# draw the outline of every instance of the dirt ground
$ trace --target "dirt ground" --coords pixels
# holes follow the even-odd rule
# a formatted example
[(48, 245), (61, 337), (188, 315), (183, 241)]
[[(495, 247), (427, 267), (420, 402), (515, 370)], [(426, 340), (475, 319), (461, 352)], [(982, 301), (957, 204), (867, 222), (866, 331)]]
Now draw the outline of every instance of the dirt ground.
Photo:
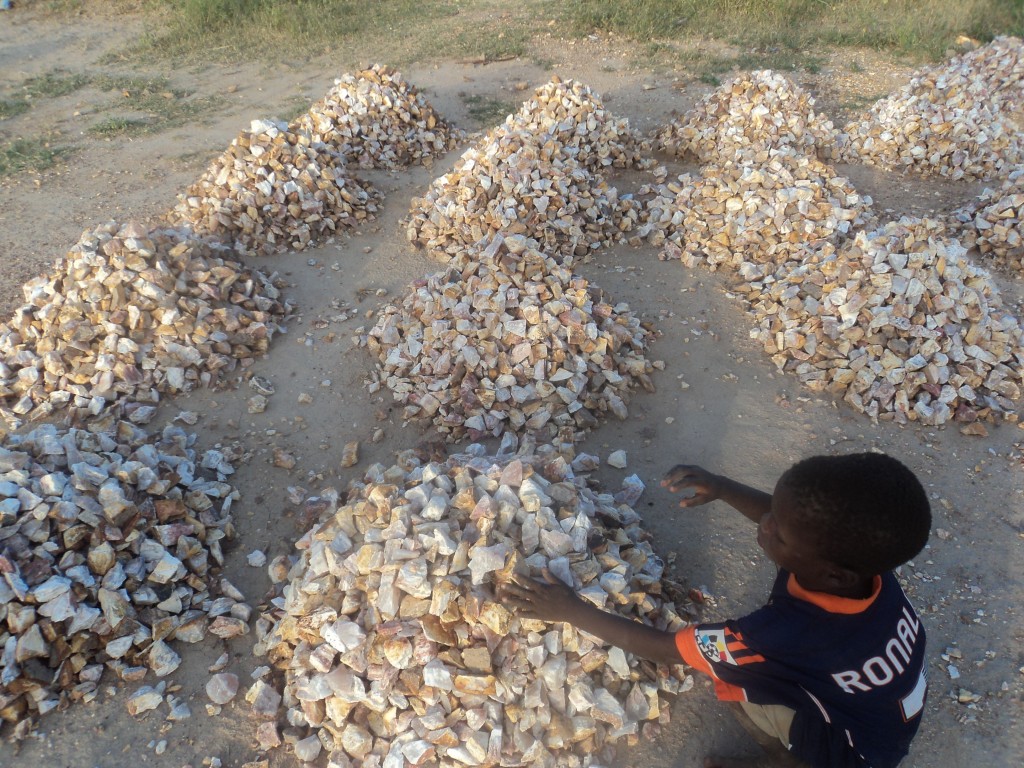
[[(906, 768), (1018, 767), (1024, 754), (1024, 567), (1024, 432), (1012, 423), (993, 428), (988, 438), (965, 437), (956, 430), (874, 424), (842, 403), (814, 395), (780, 373), (748, 336), (751, 323), (721, 275), (658, 260), (656, 249), (619, 246), (600, 250), (580, 271), (655, 324), (660, 334), (649, 356), (666, 362), (654, 380), (659, 392), (634, 396), (628, 420), (603, 425), (580, 448), (604, 457), (618, 448), (628, 452), (628, 469), (601, 468), (600, 479), (611, 490), (634, 471), (649, 485), (637, 507), (678, 579), (711, 595), (703, 616), (710, 620), (744, 613), (761, 605), (775, 574), (743, 517), (719, 505), (681, 512), (656, 481), (675, 462), (697, 463), (767, 489), (792, 462), (805, 455), (878, 449), (896, 455), (920, 475), (933, 502), (932, 543), (900, 576), (928, 631), (930, 696), (921, 730)], [(379, 305), (437, 266), (406, 243), (402, 222), (411, 199), (456, 161), (459, 150), (431, 168), (366, 174), (388, 196), (380, 217), (364, 230), (314, 249), (252, 261), (287, 278), (297, 314), (253, 371), (272, 380), (277, 390), (266, 413), (251, 417), (244, 408), (249, 389), (196, 393), (163, 403), (154, 430), (183, 409), (200, 412), (200, 447), (238, 443), (246, 453), (233, 480), (243, 493), (235, 514), (238, 536), (228, 558), (227, 575), (256, 605), (270, 586), (265, 570), (247, 567), (245, 554), (260, 548), (270, 557), (287, 552), (300, 533), (285, 487), (342, 488), (370, 464), (433, 435), (428, 428), (403, 424), (387, 393), (370, 395), (361, 383), (374, 362), (349, 339)], [(164, 62), (142, 71), (100, 61), (139, 30), (139, 19), (82, 17), (71, 25), (27, 11), (0, 13), (0, 99), (15, 96), (24, 79), (56, 70), (168, 76), (175, 87), (222, 99), (218, 106), (186, 125), (132, 138), (96, 138), (87, 132), (119, 96), (87, 89), (34, 104), (28, 113), (0, 122), (0, 142), (44, 132), (80, 148), (66, 163), (46, 172), (0, 181), (0, 316), (18, 306), (21, 283), (43, 271), (75, 242), (83, 229), (104, 221), (158, 217), (251, 119), (282, 115), (300, 99), (315, 101), (352, 62), (262, 63), (176, 68)], [(106, 680), (97, 701), (50, 714), (20, 748), (0, 742), (0, 766), (198, 768), (214, 756), (231, 768), (255, 758), (254, 729), (241, 696), (214, 717), (205, 712), (207, 668), (224, 650), (223, 642), (208, 642), (180, 650), (185, 661), (171, 679), (191, 704), (191, 720), (166, 723), (163, 709), (132, 719), (124, 704), (133, 687)], [(548, 69), (524, 59), (484, 65), (448, 62), (405, 67), (405, 73), (445, 116), (467, 129), (484, 128), (468, 112), (471, 95), (513, 104), (524, 97), (514, 84), (540, 85), (554, 73), (583, 81), (602, 93), (609, 107), (645, 132), (691, 106), (710, 87), (674, 71), (638, 69), (628, 47), (592, 40), (551, 43)], [(621, 753), (619, 766), (697, 766), (705, 753), (753, 754), (755, 748), (700, 679), (694, 689), (678, 697), (662, 741)], [(815, 75), (793, 74), (836, 120), (855, 96), (876, 97), (898, 86), (910, 71), (871, 54), (846, 51)], [(845, 166), (855, 185), (893, 215), (949, 210), (979, 193), (980, 186), (919, 179)], [(263, 661), (251, 656), (251, 635), (226, 644), (242, 682)], [(361, 463), (350, 470), (339, 468), (340, 449), (351, 439), (361, 440)], [(301, 458), (291, 472), (271, 466), (271, 449), (282, 446)], [(1024, 281), (1003, 277), (1006, 299), (1020, 308)], [(366, 317), (331, 323), (339, 307), (357, 307)], [(270, 756), (271, 766), (298, 766), (295, 757), (283, 749)], [(621, 192), (629, 192), (642, 181), (635, 176), (616, 180)], [(958, 703), (961, 689), (979, 695), (976, 703)], [(369, 436), (382, 425), (387, 438), (374, 445)], [(298, 404), (300, 392), (313, 395), (313, 404)]]

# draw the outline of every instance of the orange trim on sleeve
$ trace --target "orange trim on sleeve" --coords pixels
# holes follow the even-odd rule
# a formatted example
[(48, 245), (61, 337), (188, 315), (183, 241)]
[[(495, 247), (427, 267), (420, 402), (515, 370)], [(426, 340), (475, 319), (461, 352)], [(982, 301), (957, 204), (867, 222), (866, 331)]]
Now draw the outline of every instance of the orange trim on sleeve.
[(790, 595), (810, 603), (831, 613), (850, 615), (860, 613), (872, 605), (880, 593), (882, 582), (881, 575), (874, 575), (872, 593), (868, 598), (856, 599), (842, 597), (826, 593), (807, 590), (798, 583), (794, 575), (790, 573), (787, 585), (787, 589)]
[(697, 646), (696, 639), (697, 625), (687, 625), (677, 632), (675, 636), (676, 647), (686, 664), (712, 678), (717, 698), (723, 701), (747, 701), (746, 693), (741, 687), (733, 685), (722, 680), (716, 675), (713, 667)]

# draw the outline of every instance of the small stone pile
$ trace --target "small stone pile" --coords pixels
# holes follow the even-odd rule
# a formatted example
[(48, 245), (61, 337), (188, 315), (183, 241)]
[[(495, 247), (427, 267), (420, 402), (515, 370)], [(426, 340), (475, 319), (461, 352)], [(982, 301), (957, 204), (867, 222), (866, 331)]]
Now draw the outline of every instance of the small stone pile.
[[(549, 447), (536, 451), (511, 439), (492, 457), (478, 444), (442, 463), (422, 464), (407, 450), (391, 468), (375, 465), (350, 489), (346, 505), (329, 511), (296, 545), (301, 551), (268, 614), (257, 621), (257, 646), (284, 675), (283, 701), (289, 726), (283, 734), (301, 761), (313, 761), (325, 753), (336, 768), (376, 765), (532, 765), (587, 766), (612, 757), (615, 745), (655, 737), (670, 717), (665, 697), (693, 685), (679, 667), (658, 669), (569, 626), (516, 618), (496, 596), (496, 586), (509, 580), (538, 577), (546, 570), (575, 588), (582, 598), (606, 610), (672, 632), (686, 623), (666, 596), (662, 562), (653, 552), (632, 507), (590, 489), (573, 467), (596, 467), (597, 458), (580, 454), (571, 464)], [(278, 744), (274, 707), (283, 697), (261, 681), (246, 696), (267, 721), (259, 728), (266, 744)]]
[(263, 354), (285, 311), (278, 291), (269, 278), (232, 260), (228, 250), (179, 230), (148, 230), (136, 224), (111, 222), (86, 232), (50, 274), (30, 280), (23, 288), (26, 302), (0, 330), (0, 415), (15, 427), (23, 417), (36, 418), (66, 406), (95, 416), (108, 404), (122, 400), (157, 402), (160, 393), (174, 393), (221, 382), (225, 374)]
[(310, 135), (313, 141), (325, 144), (340, 155), (345, 161), (365, 167), (379, 167), (395, 169), (442, 155), (453, 149), (462, 137), (460, 132), (451, 128), (415, 88), (399, 73), (379, 64), (369, 69), (343, 75), (325, 97), (292, 123), (291, 130)]
[(464, 154), (452, 172), (434, 180), (425, 197), (412, 200), (407, 236), (410, 242), (425, 248), (434, 257), (444, 262), (465, 248), (495, 234), (525, 235), (544, 244), (546, 251), (581, 257), (609, 240), (621, 241), (638, 219), (639, 211), (631, 196), (619, 197), (616, 189), (606, 183), (601, 169), (649, 166), (642, 156), (646, 147), (625, 121), (606, 111), (599, 96), (583, 84), (555, 79), (537, 90), (530, 100)]
[(936, 425), (951, 421), (991, 420), (1014, 410), (1021, 393), (1024, 339), (1018, 319), (1003, 309), (999, 293), (989, 274), (966, 258), (966, 251), (938, 221), (903, 219), (871, 232), (861, 232), (837, 251), (828, 248), (776, 279), (752, 284), (749, 290), (757, 327), (750, 335), (761, 342), (780, 370), (794, 373), (810, 389), (834, 393), (873, 418)]
[(269, 254), (289, 249), (302, 250), (337, 231), (354, 227), (375, 216), (380, 196), (370, 185), (351, 175), (342, 156), (325, 144), (316, 142), (309, 133), (292, 130), (283, 123), (257, 120), (234, 140), (230, 146), (182, 196), (169, 217), (172, 222), (188, 224), (198, 235), (224, 239), (240, 254)]
[(379, 379), (405, 407), (404, 418), (429, 418), (451, 438), (497, 436), (506, 430), (539, 432), (569, 445), (609, 413), (625, 419), (629, 390), (638, 384), (653, 392), (649, 376), (653, 365), (644, 357), (649, 335), (625, 304), (611, 304), (598, 289), (538, 249), (538, 244), (523, 236), (498, 237), (467, 252), (444, 271), (415, 283), (401, 305), (384, 306), (374, 327), (358, 341), (379, 356)]
[(831, 158), (838, 135), (830, 120), (814, 110), (815, 101), (807, 92), (785, 77), (767, 69), (741, 75), (706, 96), (681, 119), (674, 120), (657, 133), (655, 145), (681, 157), (693, 156), (701, 163), (739, 162), (760, 164), (768, 162), (778, 152), (791, 152), (824, 158)]
[(983, 195), (970, 206), (954, 213), (954, 224), (960, 232), (961, 239), (967, 247), (977, 247), (982, 254), (990, 257), (1014, 271), (1024, 273), (1024, 169), (1018, 169), (1010, 174), (1006, 182), (996, 190), (986, 189)]
[(489, 239), (498, 234), (523, 235), (539, 241), (547, 252), (567, 257), (582, 257), (608, 240), (618, 240), (635, 225), (639, 212), (631, 197), (619, 198), (616, 188), (609, 186), (598, 173), (563, 155), (559, 143), (522, 130), (497, 130), (463, 155), (453, 171), (434, 181), (424, 198), (414, 198), (406, 237), (443, 263), (485, 238)]
[(926, 68), (916, 73), (909, 83), (892, 95), (877, 102), (866, 117), (852, 122), (845, 127), (840, 156), (848, 162), (859, 162), (892, 169), (907, 168), (925, 174), (935, 174), (954, 179), (990, 179), (1002, 177), (1024, 161), (1024, 142), (1021, 138), (1024, 96), (1024, 43), (1019, 38), (1001, 37), (987, 45), (958, 57), (943, 66)]
[[(151, 670), (158, 678), (172, 674), (181, 662), (172, 642), (195, 643), (210, 635), (227, 639), (246, 633), (251, 610), (238, 590), (218, 574), (223, 563), (223, 545), (233, 534), (230, 511), (239, 494), (225, 480), (233, 471), (228, 454), (211, 450), (199, 457), (193, 446), (195, 437), (172, 425), (155, 438), (126, 420), (109, 431), (63, 430), (47, 424), (26, 434), (8, 436), (0, 450), (0, 719), (16, 740), (29, 735), (38, 716), (71, 702), (94, 700), (105, 669), (127, 682), (140, 682)], [(163, 697), (144, 689), (128, 703), (132, 714), (158, 704)]]
[(524, 102), (519, 111), (499, 127), (496, 131), (523, 132), (543, 138), (543, 142), (553, 141), (557, 144), (559, 153), (591, 170), (610, 167), (623, 168), (646, 168), (652, 163), (646, 158), (647, 144), (630, 128), (628, 119), (616, 117), (606, 109), (600, 96), (586, 85), (572, 80), (562, 81), (556, 77), (536, 90), (532, 98)]
[(728, 163), (704, 166), (696, 179), (687, 174), (668, 184), (641, 188), (640, 193), (655, 195), (645, 202), (643, 219), (635, 234), (658, 246), (666, 242), (664, 258), (681, 258), (688, 267), (702, 261), (714, 270), (724, 265), (734, 270), (744, 270), (744, 277), (758, 272), (772, 274), (785, 263), (799, 260), (824, 243), (836, 243), (870, 220), (870, 197), (860, 195), (845, 178), (837, 176), (832, 167), (812, 157), (784, 150), (762, 163)]

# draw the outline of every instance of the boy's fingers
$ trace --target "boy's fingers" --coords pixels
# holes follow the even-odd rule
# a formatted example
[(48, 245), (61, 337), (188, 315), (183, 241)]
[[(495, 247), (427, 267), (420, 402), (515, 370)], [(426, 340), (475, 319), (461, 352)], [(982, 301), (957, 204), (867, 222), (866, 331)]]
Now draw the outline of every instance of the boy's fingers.
[(517, 584), (508, 584), (505, 589), (505, 593), (515, 599), (522, 600), (528, 598), (531, 594), (529, 590)]

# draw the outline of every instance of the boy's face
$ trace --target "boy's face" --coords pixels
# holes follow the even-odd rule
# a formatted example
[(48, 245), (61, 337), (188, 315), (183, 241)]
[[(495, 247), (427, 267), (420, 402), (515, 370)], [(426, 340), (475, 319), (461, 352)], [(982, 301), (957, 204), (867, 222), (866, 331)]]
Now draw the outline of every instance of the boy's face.
[(835, 570), (835, 566), (829, 561), (820, 556), (814, 537), (807, 529), (799, 524), (799, 518), (790, 490), (780, 483), (776, 486), (772, 498), (770, 511), (762, 516), (758, 526), (757, 541), (770, 559), (780, 567), (794, 574), (804, 588), (816, 591), (830, 591), (831, 585), (828, 580), (828, 574)]

